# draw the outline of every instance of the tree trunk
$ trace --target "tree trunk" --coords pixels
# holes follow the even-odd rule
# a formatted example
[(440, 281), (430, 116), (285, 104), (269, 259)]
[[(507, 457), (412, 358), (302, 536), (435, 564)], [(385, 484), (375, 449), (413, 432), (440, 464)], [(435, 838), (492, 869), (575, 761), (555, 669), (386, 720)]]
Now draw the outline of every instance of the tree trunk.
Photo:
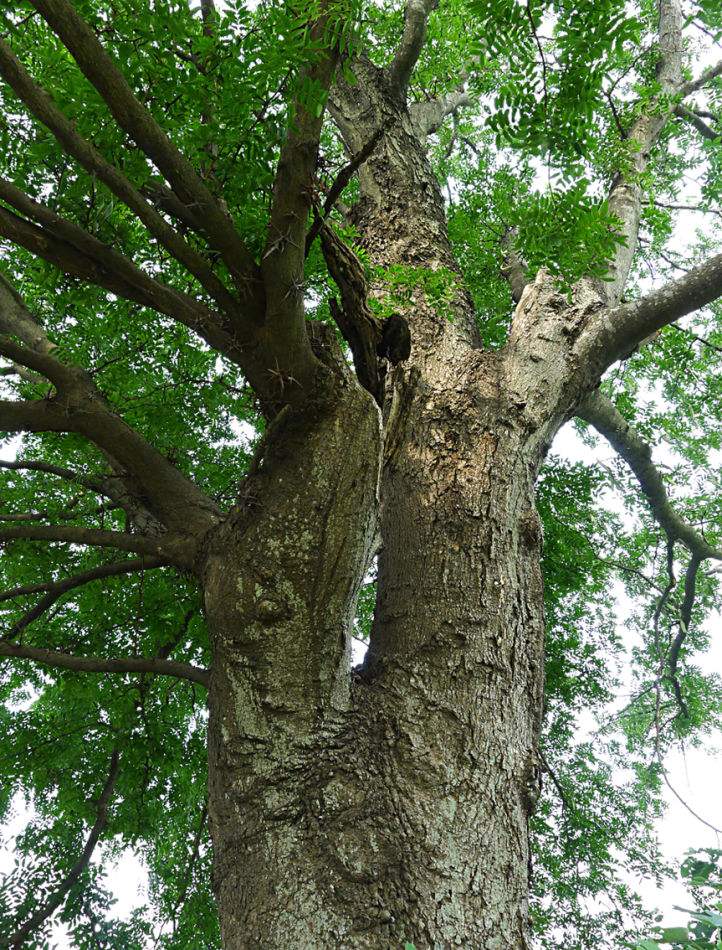
[[(377, 408), (348, 376), (339, 387), (342, 398), (312, 421), (287, 416), (269, 436), (267, 456), (251, 478), (244, 502), (209, 547), (205, 591), (214, 647), (210, 710), (210, 814), (215, 856), (215, 883), (225, 948), (258, 948), (431, 947), (525, 948), (529, 946), (527, 901), (529, 865), (528, 819), (540, 790), (537, 751), (543, 692), (543, 594), (540, 568), (541, 530), (532, 488), (544, 452), (570, 401), (561, 355), (555, 379), (537, 377), (533, 352), (515, 336), (502, 354), (478, 349), (473, 310), (460, 282), (452, 282), (450, 313), (440, 312), (418, 283), (405, 309), (412, 333), (412, 357), (388, 374), (383, 448)], [(394, 118), (364, 172), (356, 220), (374, 262), (454, 271), (440, 195), (405, 106), (382, 96), (375, 68), (366, 63), (356, 86), (337, 89), (334, 108), (339, 125), (361, 141), (385, 115)], [(368, 563), (375, 526), (379, 462), (381, 469), (378, 599), (369, 650), (361, 669), (349, 670), (349, 628), (355, 596)], [(559, 299), (541, 281), (518, 307), (525, 340), (566, 353), (575, 308), (545, 321), (548, 335), (540, 342), (533, 334), (538, 309), (559, 310)], [(263, 488), (263, 508), (254, 499), (255, 483)]]

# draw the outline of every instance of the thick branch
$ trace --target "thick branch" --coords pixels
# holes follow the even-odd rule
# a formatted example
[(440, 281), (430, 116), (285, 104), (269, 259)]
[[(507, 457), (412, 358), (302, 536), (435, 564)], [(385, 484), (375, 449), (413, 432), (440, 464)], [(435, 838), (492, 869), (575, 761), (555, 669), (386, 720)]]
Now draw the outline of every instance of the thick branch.
[(248, 280), (253, 280), (258, 272), (255, 262), (234, 227), (229, 215), (225, 213), (188, 160), (173, 144), (145, 106), (137, 99), (123, 75), (98, 40), (90, 26), (81, 18), (68, 0), (31, 0), (32, 5), (37, 9), (73, 56), (81, 70), (103, 98), (120, 127), (129, 134), (163, 174), (181, 200), (194, 209), (211, 243), (221, 254), (231, 273), (242, 288)]
[(628, 302), (606, 311), (601, 311), (596, 322), (590, 328), (596, 339), (592, 347), (593, 353), (592, 357), (597, 364), (600, 373), (615, 361), (626, 358), (649, 336), (666, 325), (670, 324), (712, 302), (722, 295), (722, 254), (717, 254), (702, 264), (690, 269), (688, 273), (639, 299)]
[(117, 673), (146, 673), (170, 676), (201, 684), (207, 688), (209, 681), (209, 673), (205, 669), (189, 664), (152, 657), (129, 657), (108, 659), (95, 656), (79, 656), (57, 651), (15, 644), (0, 639), (0, 657), (26, 659), (50, 667), (67, 669), (80, 672)]
[[(607, 286), (608, 299), (613, 301), (619, 298), (628, 278), (638, 239), (642, 191), (639, 179), (647, 166), (650, 153), (669, 117), (668, 109), (660, 107), (659, 98), (654, 97), (629, 131), (629, 139), (635, 146), (629, 157), (630, 171), (616, 177), (609, 194), (609, 211), (620, 220), (619, 232), (624, 242), (617, 250)], [(678, 0), (659, 0), (659, 60), (657, 64), (657, 79), (661, 88), (661, 96), (672, 95), (679, 91), (682, 80), (682, 39), (683, 15)]]
[(80, 857), (58, 887), (28, 920), (9, 938), (9, 946), (15, 950), (19, 950), (25, 942), (27, 937), (39, 928), (59, 907), (72, 887), (77, 881), (88, 866), (99, 839), (107, 824), (107, 812), (119, 772), (119, 752), (115, 748), (111, 757), (109, 773), (97, 804), (96, 818)]
[(653, 462), (651, 448), (634, 430), (610, 400), (597, 391), (588, 395), (577, 409), (577, 415), (593, 425), (610, 443), (615, 450), (627, 463), (634, 473), (650, 505), (654, 518), (664, 530), (670, 543), (678, 539), (699, 559), (711, 558), (722, 560), (722, 551), (709, 545), (698, 531), (676, 513), (669, 500), (662, 477)]
[(420, 55), (426, 35), (428, 16), (438, 5), (438, 0), (407, 0), (405, 12), (404, 29), (399, 47), (388, 69), (389, 78), (393, 87), (399, 96), (404, 96), (408, 87), (412, 73)]
[(339, 56), (334, 19), (339, 15), (332, 0), (324, 0), (319, 18), (311, 25), (310, 34), (312, 41), (323, 44), (314, 63), (305, 70), (306, 85), (316, 90), (316, 95), (323, 96), (324, 101), (311, 104), (297, 99), (292, 105), (289, 131), (281, 151), (275, 179), (268, 233), (261, 266), (266, 293), (267, 343), (269, 355), (303, 392), (310, 389), (316, 377), (318, 362), (314, 356), (306, 332), (303, 287), (307, 224), (313, 200), (313, 184), (326, 97), (335, 72)]
[(426, 100), (412, 103), (409, 108), (413, 124), (419, 138), (423, 141), (429, 135), (437, 131), (448, 116), (456, 113), (459, 109), (472, 105), (474, 100), (470, 94), (461, 88), (443, 97), (433, 100)]
[[(138, 218), (165, 249), (191, 273), (222, 308), (232, 311), (236, 309), (236, 302), (213, 272), (207, 260), (187, 243), (163, 218), (117, 168), (105, 160), (95, 147), (77, 132), (74, 125), (58, 108), (45, 90), (34, 82), (6, 43), (0, 37), (0, 74), (24, 103), (32, 114), (52, 132), (68, 155), (72, 156), (88, 173), (103, 182)], [(176, 198), (181, 208), (186, 207)]]

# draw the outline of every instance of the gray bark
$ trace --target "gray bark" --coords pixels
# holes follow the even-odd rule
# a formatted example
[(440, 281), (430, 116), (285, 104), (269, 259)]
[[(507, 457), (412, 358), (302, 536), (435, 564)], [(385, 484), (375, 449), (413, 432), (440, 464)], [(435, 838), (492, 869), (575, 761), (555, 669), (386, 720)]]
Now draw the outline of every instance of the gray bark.
[[(211, 265), (71, 126), (0, 40), (0, 72), (32, 114), (52, 131), (67, 153), (104, 182), (219, 304), (218, 312), (144, 274), (131, 261), (5, 181), (0, 188), (16, 212), (0, 213), (0, 232), (60, 269), (181, 321), (243, 369), (270, 424), (229, 517), (112, 411), (87, 373), (61, 362), (16, 293), (0, 278), (0, 351), (13, 365), (47, 378), (56, 388), (52, 399), (0, 402), (0, 426), (10, 431), (75, 432), (106, 453), (113, 476), (89, 487), (119, 502), (137, 533), (19, 523), (0, 531), (0, 540), (26, 539), (114, 547), (193, 572), (202, 584), (213, 652), (211, 673), (157, 658), (73, 657), (21, 644), (5, 653), (78, 669), (164, 672), (209, 685), (209, 824), (214, 846), (214, 881), (225, 948), (257, 948), (430, 947), (528, 948), (528, 821), (540, 789), (537, 749), (542, 711), (543, 648), (542, 534), (533, 485), (546, 450), (565, 418), (594, 404), (586, 398), (610, 363), (626, 356), (649, 333), (720, 294), (722, 256), (641, 300), (619, 304), (638, 236), (641, 173), (669, 115), (659, 99), (634, 122), (630, 175), (617, 175), (608, 198), (624, 239), (609, 288), (582, 279), (568, 300), (542, 271), (530, 286), (510, 254), (506, 266), (518, 300), (507, 345), (499, 353), (481, 350), (473, 308), (449, 244), (442, 197), (424, 151), (424, 139), (468, 100), (463, 81), (444, 99), (407, 106), (405, 97), (435, 0), (408, 0), (400, 49), (385, 70), (361, 56), (354, 63), (357, 83), (336, 82), (328, 105), (359, 175), (360, 199), (350, 214), (375, 265), (443, 271), (450, 290), (442, 312), (414, 281), (400, 322), (411, 334), (411, 356), (368, 376), (376, 400), (359, 383), (328, 335), (309, 332), (300, 290), (321, 118), (299, 107), (280, 154), (265, 250), (259, 267), (220, 202), (138, 99), (98, 39), (68, 0), (31, 0), (123, 128), (166, 178), (160, 204), (199, 230), (223, 260), (235, 287), (220, 283)], [(689, 94), (720, 71), (717, 66), (685, 86), (681, 73), (681, 12), (677, 0), (661, 0), (658, 76), (663, 94)], [(644, 450), (613, 414), (595, 420), (623, 445), (662, 525), (700, 554), (671, 513)], [(350, 670), (350, 634), (355, 598), (380, 536), (378, 598), (369, 651), (361, 669)], [(308, 77), (325, 90), (333, 78), (337, 50), (310, 66)], [(77, 474), (39, 461), (16, 463), (74, 481)], [(40, 612), (76, 579), (50, 586)], [(352, 311), (357, 296), (341, 291), (343, 305)], [(29, 611), (17, 630), (40, 615)], [(388, 292), (382, 280), (370, 293)]]
[[(412, 330), (411, 358), (388, 373), (382, 445), (378, 409), (353, 379), (344, 375), (334, 398), (311, 424), (301, 411), (289, 410), (271, 428), (265, 455), (245, 488), (245, 499), (209, 545), (205, 571), (206, 607), (215, 642), (210, 697), (210, 822), (215, 854), (215, 884), (226, 948), (396, 947), (410, 940), (418, 947), (471, 946), (493, 950), (530, 947), (527, 908), (529, 863), (528, 822), (540, 788), (537, 750), (543, 695), (543, 596), (540, 566), (541, 529), (532, 486), (547, 445), (579, 396), (579, 375), (570, 344), (599, 301), (588, 287), (570, 307), (542, 275), (520, 301), (510, 345), (500, 354), (478, 349), (473, 309), (460, 281), (449, 314), (437, 312), (419, 286), (405, 315)], [(387, 117), (391, 121), (361, 173), (362, 195), (354, 216), (374, 262), (456, 270), (446, 233), (441, 195), (405, 106), (371, 63), (360, 63), (358, 85), (335, 87), (333, 110), (353, 154)], [(361, 670), (349, 671), (348, 642), (351, 613), (374, 538), (380, 465), (378, 602), (369, 651)]]

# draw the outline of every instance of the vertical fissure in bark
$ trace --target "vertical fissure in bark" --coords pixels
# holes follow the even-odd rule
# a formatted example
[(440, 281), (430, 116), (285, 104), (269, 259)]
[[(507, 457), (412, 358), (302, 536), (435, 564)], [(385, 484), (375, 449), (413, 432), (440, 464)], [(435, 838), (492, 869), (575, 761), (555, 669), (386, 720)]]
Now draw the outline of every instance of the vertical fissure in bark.
[[(480, 349), (474, 311), (448, 242), (442, 197), (406, 109), (376, 67), (361, 59), (357, 85), (333, 88), (333, 113), (352, 154), (384, 123), (384, 132), (360, 173), (361, 197), (353, 215), (379, 277), (370, 293), (385, 296), (384, 268), (446, 269), (455, 277), (450, 307), (443, 313), (418, 280), (399, 306), (411, 332), (411, 355), (388, 373), (382, 420), (369, 395), (345, 375), (324, 411), (314, 415), (289, 406), (271, 427), (262, 460), (255, 466), (237, 508), (210, 545), (204, 584), (215, 653), (210, 698), (210, 823), (214, 841), (215, 880), (225, 947), (396, 947), (410, 940), (418, 947), (472, 946), (492, 950), (528, 947), (528, 819), (537, 796), (537, 752), (543, 693), (543, 595), (540, 562), (542, 532), (534, 501), (534, 481), (545, 450), (574, 398), (569, 386), (571, 344), (596, 300), (591, 292), (566, 312), (543, 279), (521, 300), (508, 346), (497, 354)], [(369, 650), (361, 668), (350, 672), (348, 652), (351, 611), (374, 541), (380, 466), (378, 597)]]

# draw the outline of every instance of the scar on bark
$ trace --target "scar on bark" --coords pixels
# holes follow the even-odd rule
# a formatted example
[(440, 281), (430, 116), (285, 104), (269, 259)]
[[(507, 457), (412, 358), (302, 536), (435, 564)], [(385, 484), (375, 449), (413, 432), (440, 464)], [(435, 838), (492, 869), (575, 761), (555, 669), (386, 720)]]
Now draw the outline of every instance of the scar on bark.
[(342, 335), (350, 347), (359, 381), (374, 397), (380, 406), (384, 402), (385, 365), (382, 360), (395, 365), (408, 359), (411, 349), (411, 333), (406, 319), (401, 314), (393, 314), (384, 320), (372, 313), (367, 302), (367, 285), (361, 262), (351, 249), (338, 238), (328, 226), (324, 226), (320, 232), (322, 250), (331, 275), (340, 290), (341, 302), (332, 297), (329, 302), (331, 313)]

